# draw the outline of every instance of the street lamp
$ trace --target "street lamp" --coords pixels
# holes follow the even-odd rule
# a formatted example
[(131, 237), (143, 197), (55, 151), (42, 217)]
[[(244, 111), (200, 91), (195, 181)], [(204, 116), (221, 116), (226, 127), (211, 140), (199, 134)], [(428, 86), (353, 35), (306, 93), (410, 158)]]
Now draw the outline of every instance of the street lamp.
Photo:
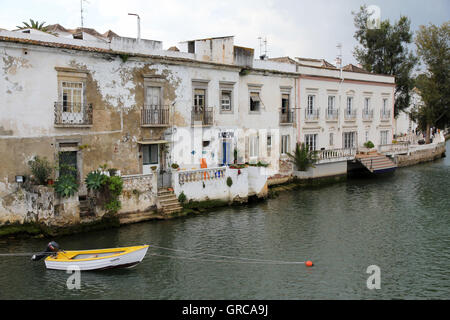
[(137, 17), (137, 42), (140, 42), (140, 18), (138, 14), (132, 13), (128, 13), (128, 15), (132, 15)]

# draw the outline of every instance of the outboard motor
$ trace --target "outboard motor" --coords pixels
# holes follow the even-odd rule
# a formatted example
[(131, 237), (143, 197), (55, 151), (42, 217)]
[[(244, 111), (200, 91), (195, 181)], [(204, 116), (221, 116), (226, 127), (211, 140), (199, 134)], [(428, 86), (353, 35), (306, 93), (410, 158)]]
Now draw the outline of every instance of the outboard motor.
[(57, 242), (51, 241), (50, 244), (49, 242), (45, 251), (41, 253), (33, 255), (31, 259), (34, 261), (38, 261), (50, 255), (55, 254), (59, 251), (59, 246)]

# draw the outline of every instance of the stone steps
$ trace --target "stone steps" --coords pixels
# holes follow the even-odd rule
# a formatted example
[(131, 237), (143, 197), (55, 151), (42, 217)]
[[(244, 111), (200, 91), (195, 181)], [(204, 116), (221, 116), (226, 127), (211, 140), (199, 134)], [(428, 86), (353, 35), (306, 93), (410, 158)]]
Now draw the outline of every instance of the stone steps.
[(184, 210), (183, 209), (173, 191), (169, 191), (168, 189), (159, 189), (158, 192), (158, 199), (162, 207), (163, 212), (165, 215), (182, 212)]
[(375, 155), (366, 157), (358, 158), (356, 159), (371, 172), (374, 173), (379, 173), (396, 170), (397, 166), (397, 165), (387, 157), (383, 155)]

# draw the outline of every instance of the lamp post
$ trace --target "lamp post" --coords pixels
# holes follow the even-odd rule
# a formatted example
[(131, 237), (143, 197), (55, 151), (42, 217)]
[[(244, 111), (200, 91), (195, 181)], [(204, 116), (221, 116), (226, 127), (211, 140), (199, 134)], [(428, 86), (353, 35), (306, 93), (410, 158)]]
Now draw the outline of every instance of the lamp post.
[(138, 14), (132, 13), (128, 13), (128, 15), (132, 15), (137, 17), (137, 42), (140, 42), (140, 18)]

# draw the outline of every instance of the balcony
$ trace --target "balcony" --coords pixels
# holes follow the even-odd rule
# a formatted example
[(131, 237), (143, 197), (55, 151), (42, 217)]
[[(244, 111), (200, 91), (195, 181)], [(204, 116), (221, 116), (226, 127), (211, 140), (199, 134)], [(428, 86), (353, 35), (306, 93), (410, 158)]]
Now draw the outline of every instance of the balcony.
[(281, 110), (280, 113), (280, 124), (285, 125), (289, 125), (294, 123), (295, 119), (295, 115), (294, 111), (290, 110)]
[(389, 110), (381, 110), (380, 115), (381, 122), (382, 121), (389, 121), (391, 118), (391, 111)]
[(59, 101), (54, 103), (54, 123), (55, 127), (91, 127), (93, 123), (93, 109), (92, 104), (79, 103), (64, 101)]
[(364, 122), (365, 121), (372, 121), (373, 119), (373, 114), (374, 114), (373, 110), (363, 110), (362, 117)]
[(319, 109), (317, 108), (308, 108), (306, 109), (305, 110), (305, 120), (306, 122), (313, 121), (318, 121), (319, 119)]
[(213, 124), (213, 108), (209, 107), (208, 108), (196, 107), (194, 105), (191, 115), (192, 125), (212, 126)]
[(356, 114), (357, 114), (356, 110), (345, 110), (344, 117), (345, 120), (348, 121), (355, 121), (356, 119)]
[(339, 117), (339, 110), (337, 109), (327, 109), (326, 112), (326, 120), (329, 121), (337, 121)]
[(165, 127), (169, 125), (169, 106), (151, 105), (145, 105), (141, 110), (141, 127)]

